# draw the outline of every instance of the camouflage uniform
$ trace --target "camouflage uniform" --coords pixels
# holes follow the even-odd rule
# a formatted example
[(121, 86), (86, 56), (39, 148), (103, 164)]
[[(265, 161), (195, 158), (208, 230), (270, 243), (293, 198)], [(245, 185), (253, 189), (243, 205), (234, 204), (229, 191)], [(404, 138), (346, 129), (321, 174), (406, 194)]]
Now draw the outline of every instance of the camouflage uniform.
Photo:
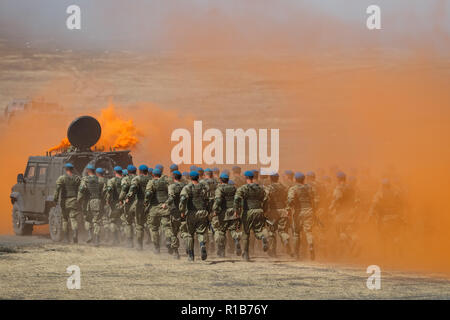
[(181, 218), (179, 209), (180, 197), (181, 192), (183, 188), (186, 184), (183, 182), (178, 182), (176, 181), (168, 186), (168, 198), (167, 202), (169, 207), (170, 217), (170, 222), (172, 230), (171, 248), (178, 257), (179, 240), (178, 235), (181, 229), (186, 230), (186, 226), (185, 219)]
[(202, 183), (194, 184), (195, 183), (190, 183), (181, 189), (179, 209), (186, 217), (186, 233), (184, 237), (186, 242), (187, 249), (191, 258), (193, 258), (194, 242), (194, 235), (196, 234), (202, 250), (202, 259), (206, 259), (206, 249), (205, 245), (208, 223), (208, 203), (209, 199), (208, 197), (209, 191), (207, 185)]
[(138, 247), (142, 250), (143, 244), (144, 231), (146, 219), (144, 207), (144, 201), (147, 184), (151, 180), (151, 176), (147, 175), (138, 175), (133, 177), (131, 181), (129, 190), (126, 197), (131, 205), (129, 209), (132, 216), (134, 216), (135, 222), (135, 230)]
[(133, 246), (133, 236), (132, 227), (134, 218), (132, 210), (130, 212), (131, 202), (125, 203), (126, 197), (129, 191), (131, 184), (131, 182), (136, 175), (129, 173), (128, 175), (122, 178), (121, 183), (121, 191), (119, 195), (119, 200), (123, 205), (123, 211), (121, 217), (123, 229), (125, 235), (128, 240), (130, 248)]
[(92, 219), (93, 226), (94, 238), (97, 245), (99, 242), (99, 238), (102, 225), (102, 203), (104, 186), (97, 176), (93, 175), (89, 176), (88, 174), (81, 182), (79, 188), (78, 197), (78, 201), (83, 202), (87, 201), (87, 216)]
[(209, 243), (213, 248), (215, 244), (214, 242), (215, 240), (214, 231), (215, 231), (212, 222), (213, 217), (212, 216), (212, 208), (214, 200), (215, 191), (218, 183), (216, 179), (207, 177), (203, 179), (199, 182), (206, 184), (208, 188), (208, 207), (210, 226), (208, 229), (208, 237)]
[(121, 182), (122, 178), (118, 177), (113, 177), (107, 181), (105, 193), (105, 201), (109, 207), (109, 228), (114, 238), (114, 243), (118, 243), (120, 227), (120, 216), (122, 212), (122, 207), (119, 202), (119, 197), (121, 190)]
[(56, 189), (54, 195), (54, 200), (56, 204), (60, 200), (61, 200), (60, 204), (62, 216), (62, 230), (65, 235), (66, 239), (68, 239), (68, 223), (70, 218), (71, 227), (75, 235), (78, 230), (78, 225), (77, 218), (79, 214), (79, 207), (77, 199), (77, 194), (80, 183), (80, 177), (76, 175), (69, 176), (67, 175), (62, 175), (57, 179), (56, 184)]
[(314, 194), (312, 188), (307, 184), (296, 184), (288, 190), (287, 208), (292, 215), (292, 220), (294, 247), (294, 253), (298, 258), (300, 247), (301, 233), (304, 231), (312, 259), (314, 259), (313, 236), (312, 229), (314, 221)]
[(148, 208), (147, 223), (150, 229), (152, 241), (154, 245), (155, 252), (159, 252), (160, 248), (160, 237), (159, 230), (161, 228), (165, 235), (167, 248), (169, 249), (169, 253), (172, 253), (172, 248), (171, 243), (173, 235), (171, 225), (168, 198), (168, 192), (169, 180), (167, 176), (162, 176), (159, 178), (155, 178), (149, 181), (145, 190), (145, 207)]
[(246, 179), (241, 175), (240, 174), (236, 174), (235, 176), (234, 174), (232, 178), (229, 178), (234, 181), (236, 188), (238, 188), (246, 184)]
[(236, 191), (236, 187), (233, 185), (222, 183), (216, 187), (214, 202), (212, 210), (215, 214), (212, 219), (212, 224), (214, 231), (215, 241), (218, 247), (218, 255), (223, 256), (225, 252), (226, 240), (226, 232), (229, 231), (233, 240), (234, 240), (236, 247), (236, 252), (239, 256), (241, 253), (240, 243), (239, 243), (241, 235), (239, 231), (240, 224), (240, 220), (234, 213), (234, 198)]
[(288, 225), (289, 214), (286, 209), (287, 189), (279, 182), (269, 184), (265, 188), (265, 202), (267, 203), (268, 209), (265, 215), (267, 220), (267, 224), (269, 236), (269, 252), (272, 256), (276, 254), (276, 234), (278, 233), (289, 254), (290, 254), (289, 242)]
[(108, 210), (110, 209), (106, 206), (106, 201), (105, 201), (107, 182), (108, 180), (104, 177), (103, 176), (99, 176), (99, 181), (101, 185), (103, 185), (102, 195), (101, 202), (101, 208), (102, 224), (104, 229), (105, 235), (105, 241), (108, 241), (109, 239), (110, 226)]
[(237, 189), (234, 200), (234, 209), (241, 218), (243, 228), (242, 239), (244, 250), (244, 257), (247, 261), (249, 258), (249, 241), (250, 231), (253, 230), (256, 238), (263, 241), (264, 250), (267, 251), (267, 245), (268, 233), (265, 227), (264, 204), (265, 193), (263, 187), (254, 183), (246, 184)]

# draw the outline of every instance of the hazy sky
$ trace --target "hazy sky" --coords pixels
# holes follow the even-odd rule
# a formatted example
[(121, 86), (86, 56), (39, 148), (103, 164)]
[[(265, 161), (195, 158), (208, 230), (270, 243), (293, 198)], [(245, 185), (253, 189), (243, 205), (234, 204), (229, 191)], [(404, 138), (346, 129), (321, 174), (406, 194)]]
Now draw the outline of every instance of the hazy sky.
[[(163, 41), (167, 27), (180, 16), (189, 17), (181, 26), (188, 35), (190, 23), (200, 21), (209, 15), (214, 14), (221, 18), (214, 22), (219, 23), (223, 19), (230, 25), (256, 37), (260, 36), (265, 31), (260, 29), (258, 22), (268, 28), (282, 26), (286, 28), (292, 27), (290, 34), (295, 38), (295, 34), (310, 33), (323, 26), (327, 19), (337, 20), (357, 31), (365, 27), (366, 9), (369, 4), (378, 4), (382, 10), (383, 37), (387, 40), (394, 38), (438, 35), (440, 42), (443, 35), (448, 39), (450, 31), (450, 0), (444, 0), (258, 0), (135, 0), (129, 1), (115, 0), (0, 0), (0, 37), (21, 46), (30, 41), (32, 46), (47, 45), (59, 46), (73, 49), (80, 48), (125, 49), (143, 48), (158, 50), (170, 49), (170, 42)], [(82, 31), (68, 31), (65, 24), (67, 16), (66, 8), (72, 4), (80, 5), (82, 15)], [(307, 28), (294, 29), (304, 19), (311, 18), (311, 12), (320, 16), (315, 23), (309, 23)], [(350, 31), (342, 38), (352, 38)], [(246, 18), (252, 18), (248, 23), (242, 23)], [(208, 23), (204, 23), (204, 28), (208, 28)]]

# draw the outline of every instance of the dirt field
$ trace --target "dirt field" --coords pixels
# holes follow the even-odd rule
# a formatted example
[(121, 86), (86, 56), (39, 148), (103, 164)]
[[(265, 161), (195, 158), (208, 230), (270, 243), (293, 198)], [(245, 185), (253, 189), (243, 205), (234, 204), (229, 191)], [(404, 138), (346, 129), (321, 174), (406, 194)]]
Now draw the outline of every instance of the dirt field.
[[(381, 290), (367, 290), (365, 267), (327, 264), (315, 262), (296, 262), (286, 256), (271, 260), (263, 255), (257, 255), (252, 262), (247, 263), (236, 257), (216, 258), (212, 253), (206, 262), (198, 261), (189, 264), (184, 254), (180, 260), (175, 260), (163, 252), (158, 257), (147, 247), (143, 252), (117, 247), (106, 247), (95, 248), (86, 244), (66, 245), (53, 243), (44, 236), (21, 237), (13, 236), (0, 236), (0, 299), (283, 299), (450, 299), (450, 281), (435, 275), (416, 274), (392, 271), (382, 271)], [(67, 277), (66, 268), (71, 265), (78, 265), (81, 270), (81, 290), (68, 290), (66, 286)]]

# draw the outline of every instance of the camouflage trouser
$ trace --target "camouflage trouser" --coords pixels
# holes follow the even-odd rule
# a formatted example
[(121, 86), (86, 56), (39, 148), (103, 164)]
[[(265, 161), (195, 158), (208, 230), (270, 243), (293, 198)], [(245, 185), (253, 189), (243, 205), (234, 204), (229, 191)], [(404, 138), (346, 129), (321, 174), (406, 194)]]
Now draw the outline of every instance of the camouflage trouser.
[(171, 247), (174, 249), (178, 249), (179, 247), (179, 241), (178, 234), (181, 230), (182, 224), (186, 222), (181, 220), (183, 219), (175, 217), (171, 215), (170, 218), (170, 220), (172, 232)]
[(287, 245), (290, 237), (288, 231), (288, 215), (287, 210), (283, 209), (270, 210), (266, 215), (267, 217), (267, 226), (269, 238), (269, 247), (271, 252), (275, 253), (277, 245), (276, 237), (277, 233), (280, 237), (284, 245)]
[(171, 223), (171, 217), (168, 208), (162, 208), (161, 205), (157, 205), (151, 207), (147, 217), (147, 223), (149, 227), (152, 241), (156, 249), (160, 247), (160, 235), (159, 231), (161, 229), (165, 236), (166, 241), (166, 245), (169, 249), (171, 246), (173, 235)]
[(68, 224), (70, 220), (71, 229), (74, 231), (78, 230), (78, 223), (77, 218), (79, 214), (80, 213), (78, 209), (74, 208), (70, 208), (65, 207), (67, 208), (62, 208), (62, 230), (65, 234), (68, 230)]
[(110, 231), (114, 233), (120, 230), (120, 227), (121, 221), (120, 217), (122, 213), (121, 209), (116, 206), (111, 209), (109, 219), (109, 227)]
[(240, 223), (240, 219), (224, 220), (224, 215), (214, 215), (211, 221), (214, 231), (214, 238), (216, 243), (219, 248), (224, 250), (226, 245), (226, 235), (227, 231), (230, 231), (231, 239), (239, 241), (241, 237), (241, 233), (239, 231)]
[(294, 249), (297, 254), (300, 247), (300, 243), (302, 232), (304, 232), (306, 237), (307, 242), (309, 246), (313, 246), (313, 236), (312, 229), (314, 221), (313, 214), (313, 208), (303, 208), (298, 212), (294, 213), (292, 221), (293, 233)]
[(186, 218), (186, 222), (185, 227), (186, 227), (184, 240), (186, 241), (186, 246), (188, 250), (194, 250), (194, 236), (196, 233), (199, 243), (205, 243), (207, 236), (207, 230), (209, 222), (208, 219), (208, 212), (205, 210), (200, 210), (196, 211), (188, 212)]
[(133, 213), (130, 209), (130, 205), (126, 204), (124, 208), (124, 210), (120, 218), (122, 222), (123, 231), (127, 239), (131, 239), (133, 237), (132, 228), (134, 218)]
[(109, 207), (106, 211), (106, 207), (104, 211), (103, 210), (102, 221), (105, 231), (110, 231), (110, 220), (108, 212), (110, 211)]
[(253, 230), (255, 237), (260, 240), (263, 238), (268, 239), (268, 233), (265, 227), (265, 219), (264, 214), (262, 209), (249, 209), (248, 211), (244, 211), (241, 218), (242, 224), (242, 240), (243, 246), (245, 251), (248, 252), (249, 248), (249, 239), (251, 230)]
[(144, 230), (146, 222), (146, 218), (143, 201), (138, 201), (133, 204), (132, 208), (132, 215), (134, 216), (135, 228), (136, 237), (138, 240), (143, 238), (144, 234)]

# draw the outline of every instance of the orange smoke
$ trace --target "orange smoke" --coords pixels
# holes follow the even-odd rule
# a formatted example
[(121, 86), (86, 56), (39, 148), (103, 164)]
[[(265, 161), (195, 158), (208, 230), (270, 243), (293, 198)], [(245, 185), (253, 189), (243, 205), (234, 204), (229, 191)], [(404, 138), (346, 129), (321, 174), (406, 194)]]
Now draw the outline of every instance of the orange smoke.
[(139, 142), (139, 137), (143, 136), (142, 132), (137, 129), (132, 119), (125, 120), (118, 112), (115, 106), (111, 103), (107, 108), (101, 110), (101, 114), (98, 118), (102, 128), (102, 134), (100, 139), (96, 146), (99, 149), (106, 150), (110, 148), (115, 149), (128, 149), (133, 150)]
[(66, 149), (70, 147), (70, 143), (67, 137), (63, 139), (62, 140), (58, 145), (57, 145), (49, 149), (48, 152), (51, 153), (55, 151), (65, 150)]

